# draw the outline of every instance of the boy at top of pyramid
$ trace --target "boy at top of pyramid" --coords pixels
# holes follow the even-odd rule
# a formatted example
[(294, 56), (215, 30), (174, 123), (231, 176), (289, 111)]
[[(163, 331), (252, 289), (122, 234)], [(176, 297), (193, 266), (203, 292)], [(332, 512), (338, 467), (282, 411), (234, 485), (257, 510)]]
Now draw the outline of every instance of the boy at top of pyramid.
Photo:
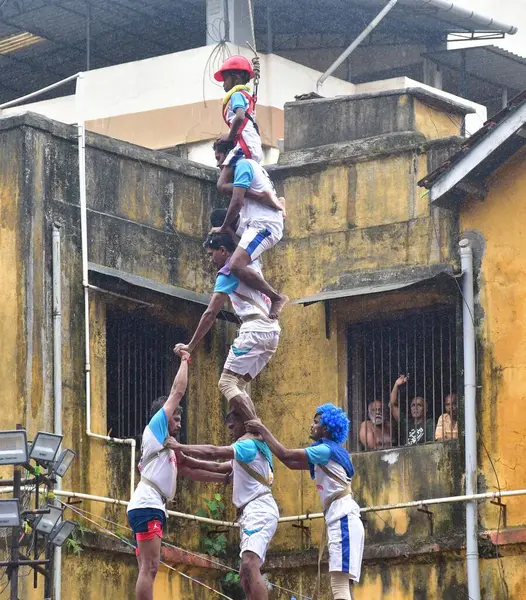
[[(261, 139), (256, 121), (255, 106), (255, 98), (251, 93), (248, 83), (254, 76), (254, 70), (250, 61), (243, 56), (233, 55), (228, 58), (214, 75), (215, 80), (222, 83), (226, 94), (223, 100), (223, 119), (230, 129), (229, 133), (219, 137), (220, 141), (231, 142), (235, 145), (226, 158), (218, 182), (218, 190), (229, 197), (232, 193), (235, 163), (241, 158), (253, 159), (259, 164), (263, 156)], [(284, 202), (274, 193), (267, 191), (261, 193), (249, 191), (248, 197), (280, 211), (284, 211)]]

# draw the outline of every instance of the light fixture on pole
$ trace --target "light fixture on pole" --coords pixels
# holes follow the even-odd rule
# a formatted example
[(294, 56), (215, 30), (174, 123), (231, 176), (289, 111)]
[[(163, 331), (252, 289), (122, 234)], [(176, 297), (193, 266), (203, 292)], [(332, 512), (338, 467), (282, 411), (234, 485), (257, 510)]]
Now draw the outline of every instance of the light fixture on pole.
[(0, 528), (6, 528), (21, 527), (21, 522), (20, 505), (18, 499), (7, 499), (3, 500), (0, 500)]
[(22, 429), (20, 430), (4, 431), (0, 432), (0, 465), (10, 465), (23, 464), (28, 462), (28, 456), (26, 432)]
[(62, 441), (63, 436), (44, 432), (38, 432), (31, 447), (30, 454), (30, 458), (36, 461), (37, 463), (45, 465), (54, 462), (59, 448)]
[(76, 455), (72, 450), (68, 449), (62, 451), (58, 458), (55, 462), (52, 468), (52, 473), (60, 477), (63, 477), (69, 468)]
[(71, 520), (65, 520), (55, 526), (51, 533), (49, 537), (49, 542), (57, 547), (61, 547), (70, 536), (77, 527), (77, 523)]
[(63, 513), (63, 509), (50, 504), (45, 504), (42, 509), (50, 512), (43, 514), (39, 515), (37, 519), (33, 523), (32, 527), (37, 531), (44, 534), (50, 534), (55, 527), (57, 523), (60, 519)]

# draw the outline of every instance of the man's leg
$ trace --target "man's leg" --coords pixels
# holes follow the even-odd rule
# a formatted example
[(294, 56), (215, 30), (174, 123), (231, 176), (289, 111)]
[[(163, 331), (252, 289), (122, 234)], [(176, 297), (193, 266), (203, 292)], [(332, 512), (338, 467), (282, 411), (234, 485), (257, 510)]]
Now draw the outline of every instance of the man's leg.
[(156, 536), (149, 540), (142, 540), (138, 541), (138, 546), (139, 554), (138, 558), (139, 568), (139, 573), (136, 586), (136, 600), (153, 600), (153, 589), (154, 581), (159, 567), (161, 548), (161, 538)]
[(245, 389), (251, 378), (248, 375), (242, 376), (224, 368), (218, 386), (221, 392), (225, 397), (229, 403), (229, 409), (234, 410), (240, 414), (245, 421), (257, 418), (255, 407), (250, 397), (246, 394)]
[(240, 583), (245, 593), (248, 600), (268, 600), (268, 591), (260, 570), (261, 560), (259, 556), (253, 552), (249, 551), (244, 551), (241, 558), (240, 575)]
[(288, 296), (280, 293), (273, 289), (263, 277), (253, 269), (248, 267), (254, 258), (244, 249), (238, 245), (232, 256), (229, 265), (232, 273), (236, 276), (248, 286), (266, 295), (272, 302), (269, 314), (270, 318), (276, 319), (283, 308), (288, 301)]

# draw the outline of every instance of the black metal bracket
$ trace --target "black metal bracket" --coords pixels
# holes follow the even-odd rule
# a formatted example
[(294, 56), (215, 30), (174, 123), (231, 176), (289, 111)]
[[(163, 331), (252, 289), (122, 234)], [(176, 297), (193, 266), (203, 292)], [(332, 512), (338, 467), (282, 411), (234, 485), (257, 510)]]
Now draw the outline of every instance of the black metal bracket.
[(434, 536), (434, 514), (432, 511), (428, 510), (426, 506), (422, 504), (422, 508), (418, 508), (417, 510), (422, 513), (426, 514), (427, 518), (428, 518), (430, 531), (430, 536)]
[(507, 528), (507, 506), (499, 497), (498, 499), (489, 501), (492, 504), (498, 506), (501, 512), (501, 516), (503, 525), (503, 528)]
[(300, 529), (305, 538), (306, 547), (310, 548), (312, 545), (312, 535), (310, 525), (305, 525), (303, 520), (299, 523), (294, 523), (293, 522), (292, 527)]

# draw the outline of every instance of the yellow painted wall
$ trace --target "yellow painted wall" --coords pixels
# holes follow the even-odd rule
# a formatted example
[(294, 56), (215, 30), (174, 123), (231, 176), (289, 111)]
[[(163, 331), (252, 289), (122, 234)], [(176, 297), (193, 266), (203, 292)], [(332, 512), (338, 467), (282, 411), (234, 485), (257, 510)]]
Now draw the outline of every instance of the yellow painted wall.
[[(492, 466), (484, 449), (479, 449), (479, 462), (489, 492), (498, 488), (497, 476), (502, 489), (524, 489), (526, 466), (522, 452), (526, 435), (526, 422), (522, 411), (526, 394), (526, 346), (524, 333), (526, 325), (526, 284), (524, 278), (525, 267), (526, 179), (526, 151), (522, 151), (494, 173), (487, 183), (488, 193), (484, 201), (470, 199), (461, 206), (461, 230), (476, 230), (484, 236), (484, 247), (479, 277), (479, 298), (482, 314), (479, 334), (482, 346), (479, 355), (479, 369), (481, 376), (478, 413), (483, 437), (487, 450), (493, 461)], [(522, 497), (506, 499), (509, 526), (524, 526), (526, 522), (526, 500)], [(486, 504), (482, 512), (482, 523), (485, 528), (496, 529), (498, 522), (498, 512)]]

